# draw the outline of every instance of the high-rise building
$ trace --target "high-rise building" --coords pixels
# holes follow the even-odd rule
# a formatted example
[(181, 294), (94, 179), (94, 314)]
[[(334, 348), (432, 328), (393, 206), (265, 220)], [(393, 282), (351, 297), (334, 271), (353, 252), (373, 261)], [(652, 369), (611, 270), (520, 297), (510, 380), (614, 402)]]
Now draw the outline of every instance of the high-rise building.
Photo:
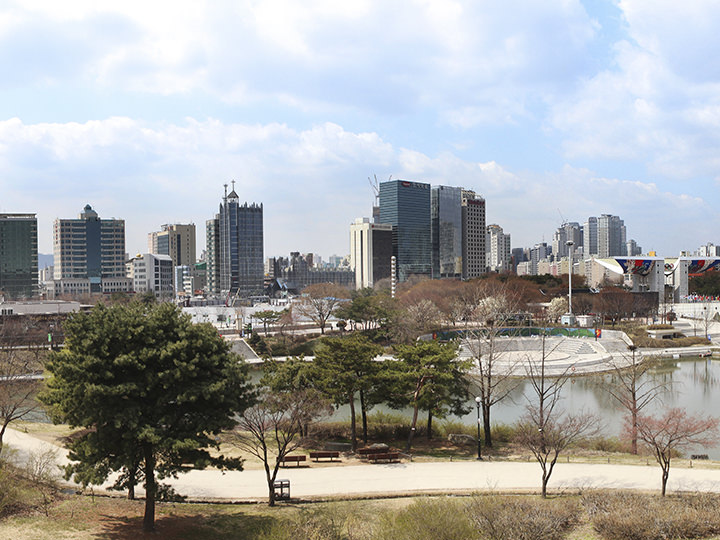
[(220, 295), (220, 236), (219, 213), (215, 218), (206, 221), (206, 252), (205, 256), (206, 266), (206, 290), (211, 294)]
[(510, 270), (511, 266), (511, 239), (510, 234), (505, 234), (502, 228), (496, 224), (487, 225), (487, 264), (489, 271), (496, 272), (505, 272)]
[(599, 258), (605, 258), (626, 255), (626, 229), (623, 220), (616, 216), (608, 214), (602, 214), (597, 220), (598, 242), (598, 247), (597, 254)]
[(587, 221), (584, 223), (583, 230), (583, 253), (585, 258), (587, 259), (598, 254), (598, 224), (597, 217), (589, 217)]
[(705, 245), (700, 247), (695, 251), (695, 255), (702, 257), (720, 257), (720, 246), (715, 245), (710, 242)]
[(371, 287), (381, 279), (391, 277), (391, 259), (393, 252), (392, 235), (392, 225), (371, 222), (370, 218), (358, 218), (350, 227), (350, 265), (355, 274), (355, 285), (356, 289)]
[(196, 262), (196, 229), (194, 224), (165, 224), (161, 226), (161, 231), (148, 233), (148, 249), (150, 254), (156, 254), (169, 255), (173, 262), (173, 266), (190, 266)]
[(431, 188), (431, 203), (430, 207), (431, 217), (432, 267), (432, 278), (462, 278), (463, 266), (463, 240), (462, 199), (463, 189), (459, 187), (441, 186), (436, 186)]
[(573, 242), (573, 253), (579, 248), (583, 247), (583, 231), (578, 222), (569, 222), (564, 224), (556, 230), (553, 236), (552, 248), (552, 252), (556, 261), (569, 256), (569, 249), (568, 242)]
[[(112, 292), (102, 285), (104, 280), (117, 284), (126, 279), (125, 222), (120, 219), (101, 219), (88, 203), (77, 219), (56, 219), (54, 223), (54, 280), (89, 280), (89, 289), (90, 293)], [(125, 285), (120, 285), (120, 290), (125, 289)]]
[(393, 253), (396, 258), (396, 265), (397, 277), (399, 281), (406, 281), (410, 276), (415, 275), (430, 277), (432, 268), (432, 246), (430, 228), (430, 184), (401, 180), (391, 180), (380, 184), (379, 200), (380, 204), (380, 222), (392, 225), (393, 229)]
[(0, 214), (0, 295), (8, 299), (22, 299), (34, 297), (38, 294), (38, 278), (37, 223), (36, 214), (18, 214)]
[[(531, 275), (536, 275), (540, 272), (538, 266), (541, 261), (547, 261), (548, 257), (550, 254), (550, 250), (546, 242), (536, 243), (530, 250)], [(547, 271), (542, 273), (548, 273)]]
[(633, 239), (631, 239), (626, 242), (626, 250), (624, 254), (629, 257), (637, 256), (642, 254), (642, 247), (637, 245), (637, 242)]
[(463, 190), (462, 195), (462, 275), (463, 279), (472, 279), (487, 272), (487, 249), (485, 200), (481, 197), (476, 196), (475, 192), (468, 190)]
[(223, 199), (215, 219), (207, 221), (206, 226), (207, 239), (208, 287), (212, 292), (245, 298), (263, 294), (264, 289), (263, 236), (263, 204), (239, 204), (239, 197), (235, 191), (234, 187), (228, 195), (226, 184)]

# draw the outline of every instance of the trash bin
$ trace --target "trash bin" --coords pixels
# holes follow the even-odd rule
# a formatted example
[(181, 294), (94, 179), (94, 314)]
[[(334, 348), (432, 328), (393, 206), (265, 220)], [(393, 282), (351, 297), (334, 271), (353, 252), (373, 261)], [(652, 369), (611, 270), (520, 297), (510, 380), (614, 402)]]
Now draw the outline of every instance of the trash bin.
[(279, 479), (274, 481), (273, 488), (274, 486), (275, 500), (290, 500), (290, 480), (286, 479)]

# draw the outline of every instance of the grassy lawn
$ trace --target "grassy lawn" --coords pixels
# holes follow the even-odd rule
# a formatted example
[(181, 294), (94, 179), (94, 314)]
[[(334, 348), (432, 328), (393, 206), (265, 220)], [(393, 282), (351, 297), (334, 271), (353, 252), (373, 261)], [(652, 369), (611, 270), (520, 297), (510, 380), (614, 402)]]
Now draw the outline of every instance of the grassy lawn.
[[(156, 534), (142, 534), (143, 501), (128, 501), (123, 499), (72, 495), (60, 497), (50, 508), (47, 515), (40, 511), (8, 516), (0, 521), (0, 537), (18, 540), (75, 539), (79, 540), (100, 539), (125, 540), (144, 538), (203, 540), (227, 539), (270, 540), (278, 538), (313, 538), (317, 540), (384, 540), (389, 530), (403, 528), (403, 519), (428, 520), (430, 530), (433, 522), (445, 527), (444, 522), (455, 523), (464, 509), (478, 501), (503, 506), (516, 503), (547, 509), (550, 516), (559, 508), (576, 507), (578, 512), (565, 529), (556, 535), (542, 538), (566, 538), (570, 540), (604, 540), (611, 537), (599, 533), (591, 515), (591, 506), (579, 495), (569, 495), (545, 501), (533, 496), (433, 497), (347, 501), (298, 505), (284, 503), (272, 508), (262, 505), (219, 505), (164, 503), (157, 504)], [(428, 530), (425, 536), (410, 532), (392, 538), (422, 539), (429, 538), (436, 540), (466, 538), (450, 532), (446, 535)], [(638, 528), (642, 529), (641, 522), (647, 520), (644, 510), (637, 507)], [(512, 515), (496, 514), (499, 526)], [(647, 531), (631, 537), (639, 539), (652, 538)], [(652, 505), (665, 504), (657, 498), (648, 498)], [(703, 537), (718, 540), (719, 535)], [(701, 536), (681, 536), (685, 538), (704, 538)], [(530, 525), (537, 517), (528, 517)]]

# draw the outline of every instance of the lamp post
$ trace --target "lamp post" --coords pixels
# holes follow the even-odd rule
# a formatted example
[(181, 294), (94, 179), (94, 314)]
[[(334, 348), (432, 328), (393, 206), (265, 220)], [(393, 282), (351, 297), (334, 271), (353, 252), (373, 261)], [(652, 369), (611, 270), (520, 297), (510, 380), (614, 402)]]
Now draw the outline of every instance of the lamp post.
[(568, 251), (568, 259), (569, 257), (568, 266), (568, 289), (569, 311), (570, 319), (572, 319), (572, 282), (573, 260), (573, 251), (574, 241), (570, 240), (571, 241), (567, 241)]
[(477, 396), (475, 399), (477, 408), (477, 460), (482, 460), (481, 451), (481, 422), (480, 413), (481, 397)]

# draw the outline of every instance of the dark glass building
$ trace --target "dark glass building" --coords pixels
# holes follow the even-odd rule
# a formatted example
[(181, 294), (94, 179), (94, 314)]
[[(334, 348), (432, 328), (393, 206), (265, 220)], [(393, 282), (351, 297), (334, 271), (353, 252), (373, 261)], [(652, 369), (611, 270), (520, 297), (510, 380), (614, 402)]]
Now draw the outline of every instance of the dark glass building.
[(38, 291), (37, 221), (35, 214), (0, 214), (0, 294), (7, 299), (21, 299), (35, 297)]
[(437, 186), (431, 189), (431, 229), (432, 251), (432, 275), (433, 279), (444, 278), (461, 278), (463, 269), (462, 252), (463, 248), (462, 203), (462, 195), (463, 189), (459, 187)]
[(397, 278), (401, 282), (406, 280), (412, 275), (419, 275), (430, 277), (432, 272), (432, 264), (431, 255), (432, 249), (430, 225), (430, 185), (425, 183), (397, 180), (380, 183), (379, 201), (380, 205), (380, 222), (392, 225), (393, 229), (393, 253), (396, 258)]
[(234, 189), (224, 196), (217, 219), (218, 221), (217, 230), (219, 237), (217, 245), (218, 249), (216, 260), (219, 271), (219, 287), (221, 294), (243, 298), (264, 294), (264, 266), (263, 208), (262, 204), (240, 204), (238, 196)]

